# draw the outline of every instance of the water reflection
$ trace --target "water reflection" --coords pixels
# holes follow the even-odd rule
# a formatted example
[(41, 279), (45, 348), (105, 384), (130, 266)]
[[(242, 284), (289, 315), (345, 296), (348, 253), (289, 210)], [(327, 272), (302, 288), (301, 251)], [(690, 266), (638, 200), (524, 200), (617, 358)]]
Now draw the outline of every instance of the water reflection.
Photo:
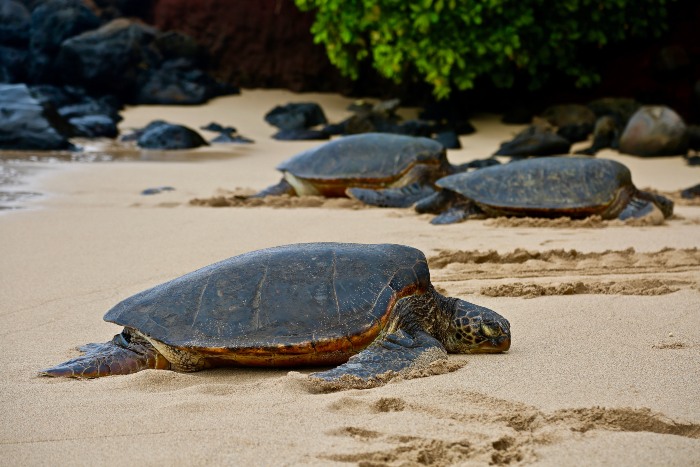
[(73, 151), (30, 151), (0, 150), (0, 210), (10, 210), (22, 208), (22, 202), (42, 194), (26, 188), (32, 177), (54, 164), (71, 163), (95, 163), (129, 161), (169, 162), (190, 162), (208, 160), (220, 160), (239, 156), (251, 150), (245, 145), (218, 145), (186, 150), (146, 150), (138, 148), (134, 142), (127, 142), (108, 139), (72, 139), (71, 142), (80, 149)]

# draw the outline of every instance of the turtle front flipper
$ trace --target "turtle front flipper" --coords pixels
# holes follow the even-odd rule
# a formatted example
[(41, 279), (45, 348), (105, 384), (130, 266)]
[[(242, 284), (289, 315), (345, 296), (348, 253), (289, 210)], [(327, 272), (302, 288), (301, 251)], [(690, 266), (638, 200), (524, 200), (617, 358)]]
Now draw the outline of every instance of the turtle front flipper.
[(661, 212), (664, 218), (672, 217), (674, 205), (673, 201), (663, 196), (657, 194), (641, 191), (637, 191), (637, 193), (631, 198), (626, 206), (618, 216), (618, 219), (623, 220), (631, 218), (641, 218), (653, 215), (654, 212)]
[(350, 358), (348, 362), (331, 370), (310, 374), (309, 378), (319, 389), (328, 391), (348, 389), (362, 389), (380, 386), (397, 377), (408, 376), (412, 373), (416, 376), (423, 376), (418, 372), (428, 369), (433, 363), (441, 361), (447, 362), (447, 353), (443, 345), (436, 339), (422, 331), (418, 331), (412, 337), (407, 331), (397, 330), (378, 339), (367, 348), (358, 354)]
[(112, 375), (134, 373), (146, 369), (170, 369), (171, 364), (145, 339), (125, 331), (114, 336), (113, 340), (103, 343), (94, 343), (79, 347), (85, 354), (48, 369), (39, 371), (39, 376), (93, 378)]
[(419, 183), (412, 183), (400, 188), (390, 188), (377, 190), (361, 188), (350, 188), (346, 190), (347, 196), (372, 206), (383, 207), (394, 207), (403, 208), (412, 206), (415, 203), (435, 193), (435, 189), (431, 186)]

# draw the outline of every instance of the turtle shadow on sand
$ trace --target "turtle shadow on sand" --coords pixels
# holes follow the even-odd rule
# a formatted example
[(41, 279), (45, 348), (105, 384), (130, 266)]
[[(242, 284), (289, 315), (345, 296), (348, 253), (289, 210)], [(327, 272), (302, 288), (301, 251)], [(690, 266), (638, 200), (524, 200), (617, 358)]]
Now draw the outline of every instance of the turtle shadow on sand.
[(511, 337), (509, 321), (493, 311), (456, 298), (444, 297), (432, 286), (426, 258), (421, 251), (407, 246), (391, 244), (310, 243), (283, 246), (250, 252), (213, 264), (125, 299), (106, 313), (104, 319), (125, 327), (111, 341), (85, 345), (80, 349), (86, 354), (40, 372), (44, 376), (89, 378), (137, 372), (146, 369), (165, 369), (190, 372), (218, 366), (286, 367), (340, 365), (332, 369), (311, 374), (307, 380), (322, 390), (374, 387), (397, 377), (413, 377), (436, 373), (430, 369), (447, 363), (447, 353), (497, 353), (509, 350)]

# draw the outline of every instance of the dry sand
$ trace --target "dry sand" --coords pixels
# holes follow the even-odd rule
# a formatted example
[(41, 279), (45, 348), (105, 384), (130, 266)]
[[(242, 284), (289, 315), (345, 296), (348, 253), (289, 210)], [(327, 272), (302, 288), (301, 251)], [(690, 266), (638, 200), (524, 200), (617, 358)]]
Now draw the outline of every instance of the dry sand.
[[(332, 122), (345, 117), (348, 99), (332, 95), (301, 95), (280, 91), (244, 91), (243, 95), (218, 99), (205, 107), (141, 107), (127, 110), (122, 128), (142, 126), (157, 117), (198, 127), (214, 119), (257, 141), (250, 146), (219, 146), (177, 155), (178, 162), (128, 162), (52, 165), (29, 189), (51, 194), (24, 210), (0, 215), (1, 390), (0, 465), (477, 465), (514, 463), (548, 465), (700, 465), (700, 206), (677, 206), (677, 217), (658, 226), (648, 225), (476, 221), (446, 226), (429, 225), (430, 217), (399, 209), (358, 209), (353, 203), (271, 206), (208, 207), (191, 205), (189, 200), (224, 196), (232, 190), (260, 189), (279, 180), (274, 165), (317, 142), (277, 142), (262, 117), (273, 105), (312, 100), (321, 103)], [(188, 374), (152, 370), (89, 381), (37, 378), (36, 371), (76, 355), (75, 346), (110, 339), (120, 328), (102, 321), (102, 314), (118, 301), (134, 293), (223, 258), (264, 247), (306, 241), (393, 242), (419, 247), (430, 257), (435, 285), (442, 291), (497, 310), (512, 322), (512, 351), (501, 355), (450, 356), (455, 371), (431, 377), (392, 382), (379, 388), (315, 394), (284, 370), (220, 369)], [(700, 182), (700, 169), (689, 167), (679, 158), (641, 159), (604, 151), (598, 157), (611, 157), (630, 166), (636, 185), (671, 192)], [(448, 153), (454, 163), (487, 156), (521, 127), (503, 127), (496, 116), (474, 118), (477, 134), (461, 138), (464, 149)], [(176, 189), (153, 196), (140, 195), (141, 189), (170, 185)]]

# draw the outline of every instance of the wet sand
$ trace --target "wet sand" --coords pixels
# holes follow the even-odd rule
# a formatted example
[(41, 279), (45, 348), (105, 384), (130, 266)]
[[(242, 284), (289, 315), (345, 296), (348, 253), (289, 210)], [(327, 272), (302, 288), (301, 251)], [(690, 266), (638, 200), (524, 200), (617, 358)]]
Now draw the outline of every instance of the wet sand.
[[(190, 201), (263, 188), (279, 180), (276, 164), (320, 142), (279, 142), (269, 138), (276, 130), (263, 122), (263, 115), (277, 103), (319, 101), (332, 122), (345, 118), (348, 99), (333, 95), (244, 90), (242, 95), (218, 99), (204, 107), (140, 107), (127, 110), (121, 128), (140, 127), (156, 117), (197, 127), (213, 121), (232, 126), (256, 144), (218, 146), (177, 154), (174, 162), (71, 163), (45, 172), (29, 186), (47, 195), (28, 201), (30, 208), (0, 215), (0, 298), (2, 422), (0, 426), (0, 458), (5, 465), (102, 465), (124, 463), (195, 465), (476, 465), (516, 463), (546, 465), (697, 465), (700, 458), (700, 253), (700, 206), (677, 205), (676, 217), (660, 225), (632, 225), (616, 222), (599, 223), (478, 220), (447, 226), (432, 226), (428, 215), (417, 215), (409, 210), (360, 208), (351, 202), (312, 201), (217, 207), (194, 205)], [(421, 248), (430, 259), (433, 282), (442, 292), (497, 310), (512, 322), (512, 350), (502, 355), (450, 356), (459, 369), (442, 375), (392, 382), (380, 388), (316, 394), (285, 370), (218, 369), (188, 374), (152, 370), (88, 381), (39, 378), (36, 371), (78, 355), (75, 346), (108, 340), (121, 329), (101, 319), (106, 310), (127, 296), (216, 261), (259, 248), (306, 241), (401, 243)], [(642, 159), (606, 151), (599, 154), (630, 166), (636, 186), (671, 192), (697, 184), (700, 172), (679, 158)], [(500, 125), (497, 116), (482, 115), (472, 121), (478, 133), (461, 138), (464, 149), (447, 153), (454, 164), (486, 157), (521, 127)], [(162, 186), (176, 188), (153, 196), (140, 195), (143, 189)]]

